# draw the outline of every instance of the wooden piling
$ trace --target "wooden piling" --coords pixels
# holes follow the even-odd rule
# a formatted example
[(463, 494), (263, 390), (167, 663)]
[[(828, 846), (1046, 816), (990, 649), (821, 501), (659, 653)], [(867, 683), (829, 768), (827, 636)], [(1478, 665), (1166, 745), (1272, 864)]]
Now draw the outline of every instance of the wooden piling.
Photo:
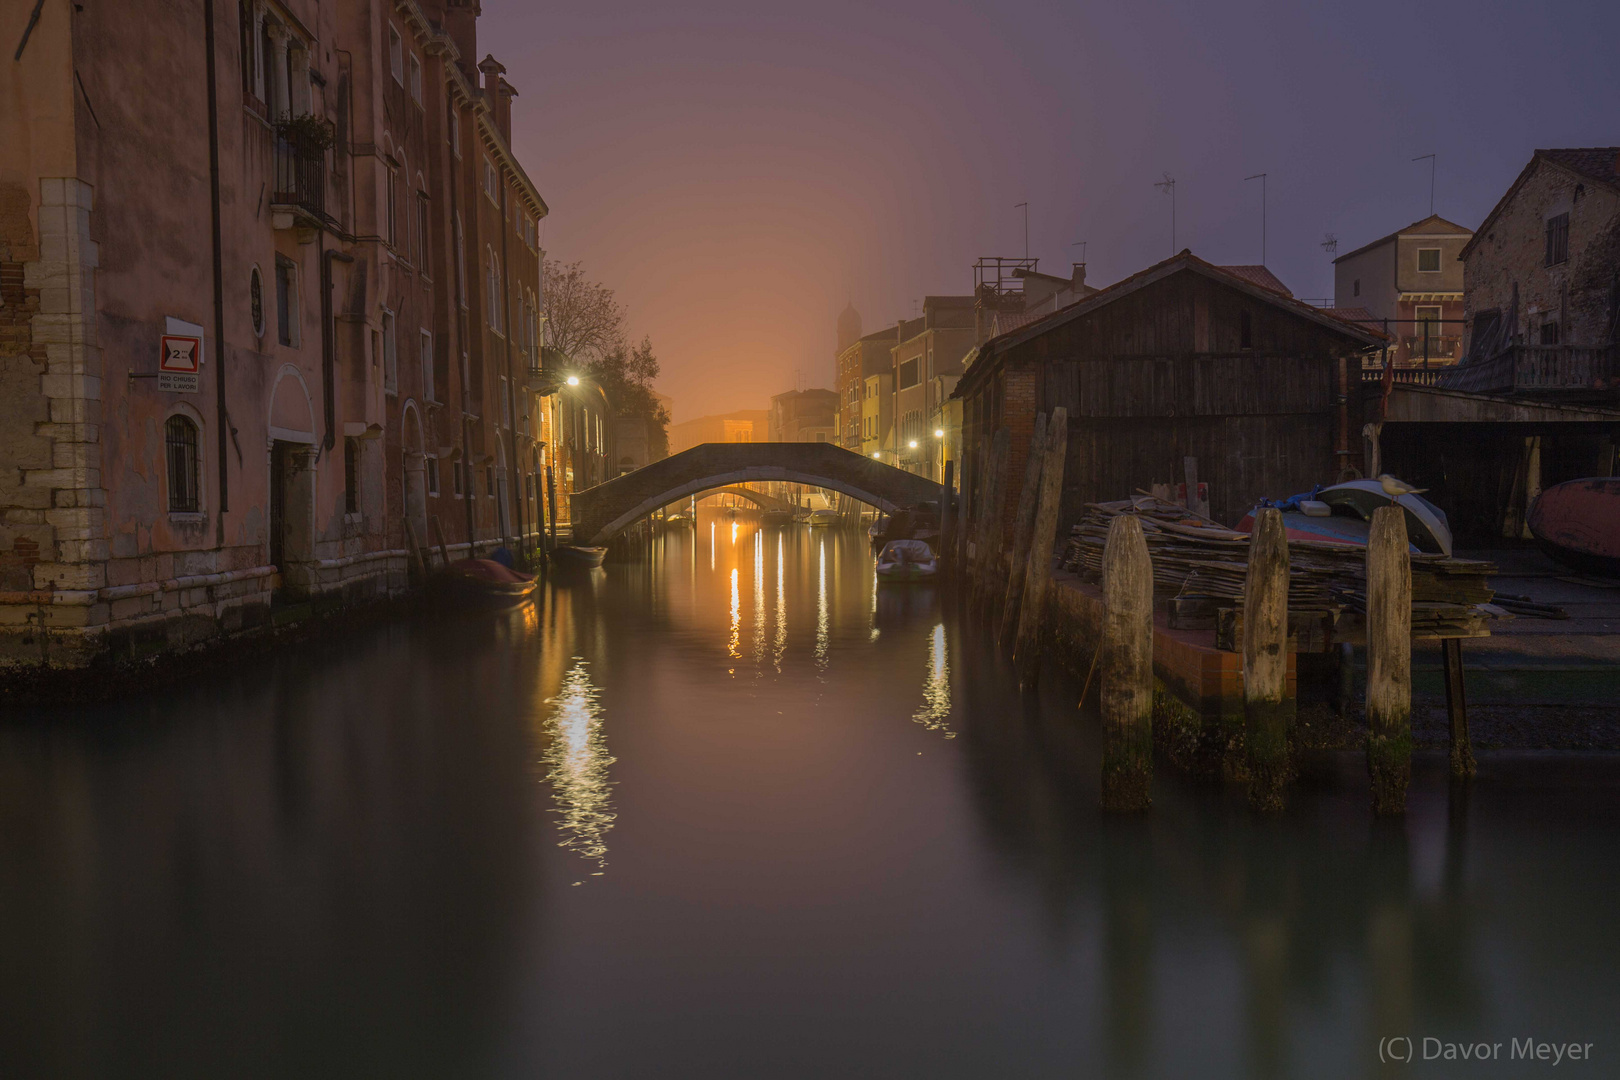
[(1244, 596), (1242, 658), (1246, 752), (1250, 806), (1261, 812), (1280, 812), (1285, 806), (1285, 792), (1289, 776), (1288, 732), (1293, 712), (1287, 697), (1289, 551), (1281, 512), (1273, 507), (1259, 511), (1251, 536)]
[(1408, 537), (1403, 512), (1397, 505), (1376, 508), (1371, 523), (1366, 558), (1367, 588), (1367, 674), (1366, 707), (1369, 731), (1367, 753), (1374, 813), (1395, 816), (1405, 812), (1412, 746), (1410, 719), (1411, 695), (1411, 579)]
[(1039, 497), (1040, 477), (1044, 458), (1047, 417), (1044, 413), (1037, 415), (1026, 459), (1024, 476), (1014, 523), (1014, 540), (997, 641), (1004, 648), (1012, 647), (1015, 639), (1018, 615), (1025, 580), (1033, 526)]
[(953, 482), (953, 461), (945, 461), (943, 472), (943, 486), (940, 498), (939, 520), (940, 524), (938, 557), (941, 561), (949, 558), (947, 553), (951, 547), (954, 523), (953, 518), (954, 501)]
[(1010, 443), (1010, 431), (1005, 427), (996, 432), (992, 441), (980, 506), (975, 541), (975, 556), (972, 561), (975, 583), (972, 595), (974, 602), (981, 607), (990, 594), (989, 586), (1000, 550), (1002, 529), (1001, 514)]
[(978, 521), (978, 509), (982, 499), (982, 487), (988, 459), (989, 447), (982, 441), (977, 450), (975, 468), (971, 476), (965, 475), (963, 479), (963, 499), (956, 546), (955, 570), (959, 576), (967, 577), (975, 551), (975, 532)]
[(1476, 765), (1468, 730), (1461, 638), (1446, 638), (1442, 640), (1446, 700), (1450, 733), (1450, 766), (1452, 775), (1460, 780), (1475, 776)]
[[(1052, 411), (1045, 431), (1045, 454), (1040, 476), (1040, 491), (1027, 557), (1014, 657), (1021, 685), (1033, 685), (1039, 673), (1042, 622), (1046, 589), (1050, 576), (1061, 504), (1067, 451), (1067, 410), (1059, 406)], [(1149, 601), (1149, 621), (1151, 626), (1151, 595)], [(1140, 522), (1135, 525), (1140, 536)]]
[(1101, 783), (1101, 805), (1108, 811), (1133, 812), (1149, 808), (1152, 770), (1153, 627), (1153, 584), (1151, 562), (1139, 519), (1133, 514), (1121, 514), (1111, 521), (1103, 555), (1102, 584), (1104, 607), (1102, 639), (1100, 646), (1100, 705), (1105, 737)]

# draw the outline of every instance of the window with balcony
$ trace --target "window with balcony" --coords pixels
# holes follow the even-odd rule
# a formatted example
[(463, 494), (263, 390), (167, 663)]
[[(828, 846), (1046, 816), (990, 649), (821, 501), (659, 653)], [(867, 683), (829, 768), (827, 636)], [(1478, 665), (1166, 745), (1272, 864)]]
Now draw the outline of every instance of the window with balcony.
[(1417, 250), (1417, 268), (1420, 273), (1439, 273), (1441, 268), (1440, 259), (1440, 249), (1434, 248), (1426, 248)]
[(1414, 311), (1414, 335), (1421, 337), (1426, 333), (1433, 338), (1441, 333), (1441, 308), (1437, 306), (1417, 306)]
[(1545, 265), (1550, 267), (1569, 261), (1569, 214), (1566, 212), (1547, 219), (1545, 237)]

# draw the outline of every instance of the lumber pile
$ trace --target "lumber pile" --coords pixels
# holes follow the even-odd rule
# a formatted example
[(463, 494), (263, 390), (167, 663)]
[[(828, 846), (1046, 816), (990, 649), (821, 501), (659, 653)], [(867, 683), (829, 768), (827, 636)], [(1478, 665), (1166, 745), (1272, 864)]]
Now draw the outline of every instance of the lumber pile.
[[(1073, 527), (1064, 554), (1063, 567), (1092, 581), (1100, 575), (1103, 549), (1110, 520), (1123, 513), (1138, 515), (1151, 555), (1156, 594), (1179, 601), (1206, 601), (1214, 608), (1242, 608), (1250, 535), (1232, 530), (1177, 504), (1146, 495), (1127, 500), (1088, 504), (1083, 520)], [(1493, 594), (1488, 582), (1496, 567), (1490, 562), (1412, 553), (1412, 633), (1422, 637), (1483, 636)], [(1365, 548), (1290, 539), (1289, 612), (1326, 612), (1335, 622), (1342, 613), (1366, 613)]]

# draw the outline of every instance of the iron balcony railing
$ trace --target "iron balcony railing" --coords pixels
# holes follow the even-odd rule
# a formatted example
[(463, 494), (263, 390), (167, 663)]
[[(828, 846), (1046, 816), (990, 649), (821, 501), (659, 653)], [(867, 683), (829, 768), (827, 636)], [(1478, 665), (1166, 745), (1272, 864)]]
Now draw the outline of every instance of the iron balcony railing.
[(274, 136), (274, 186), (271, 202), (277, 205), (297, 207), (319, 220), (325, 221), (326, 165), (326, 147), (304, 133), (292, 128), (284, 128)]

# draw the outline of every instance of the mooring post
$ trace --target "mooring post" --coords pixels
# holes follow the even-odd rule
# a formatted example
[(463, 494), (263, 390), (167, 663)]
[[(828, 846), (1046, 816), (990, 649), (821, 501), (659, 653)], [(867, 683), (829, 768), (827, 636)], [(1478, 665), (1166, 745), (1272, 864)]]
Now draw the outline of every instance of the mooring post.
[(1251, 807), (1264, 813), (1283, 810), (1289, 771), (1287, 737), (1293, 710), (1287, 697), (1289, 551), (1281, 512), (1273, 507), (1260, 510), (1251, 535), (1243, 609), (1242, 664), (1245, 717), (1245, 742)]
[(975, 584), (972, 594), (973, 601), (981, 606), (989, 594), (989, 584), (996, 558), (999, 553), (1001, 536), (1001, 513), (1010, 441), (1010, 431), (1005, 427), (997, 431), (992, 441), (979, 513), (973, 565)]
[[(1033, 685), (1039, 674), (1041, 634), (1046, 588), (1051, 575), (1051, 565), (1061, 507), (1067, 448), (1067, 411), (1060, 406), (1052, 411), (1045, 432), (1045, 451), (1040, 477), (1040, 492), (1027, 555), (1014, 656), (1021, 685)], [(1148, 607), (1151, 634), (1151, 594)], [(1149, 690), (1151, 699), (1151, 670), (1149, 671)]]
[(938, 559), (947, 560), (953, 532), (953, 461), (945, 461), (943, 472), (943, 489), (941, 493), (939, 516), (940, 526)]
[(1394, 505), (1376, 508), (1371, 524), (1366, 557), (1367, 593), (1366, 633), (1367, 639), (1367, 671), (1366, 710), (1369, 730), (1367, 751), (1374, 812), (1385, 816), (1405, 813), (1412, 747), (1410, 720), (1411, 678), (1411, 579), (1408, 537), (1402, 508)]
[(1450, 732), (1450, 766), (1453, 777), (1465, 779), (1475, 775), (1476, 765), (1468, 730), (1461, 638), (1444, 638), (1442, 642), (1444, 666), (1446, 701)]
[(963, 502), (956, 547), (955, 570), (959, 576), (966, 576), (971, 560), (976, 553), (975, 536), (989, 450), (987, 443), (981, 442), (977, 449), (975, 467), (971, 476), (963, 476)]
[(1148, 809), (1152, 768), (1153, 625), (1153, 582), (1151, 562), (1139, 519), (1128, 512), (1112, 519), (1104, 549), (1102, 575), (1104, 611), (1100, 657), (1100, 705), (1105, 737), (1101, 783), (1101, 802), (1104, 809), (1121, 813)]
[(996, 640), (1003, 647), (1010, 647), (1015, 640), (1019, 607), (1025, 580), (1033, 526), (1038, 502), (1041, 471), (1044, 459), (1047, 418), (1045, 412), (1037, 415), (1027, 454), (1023, 479), (1014, 524), (1014, 537), (1007, 586), (1004, 594), (1002, 616)]

